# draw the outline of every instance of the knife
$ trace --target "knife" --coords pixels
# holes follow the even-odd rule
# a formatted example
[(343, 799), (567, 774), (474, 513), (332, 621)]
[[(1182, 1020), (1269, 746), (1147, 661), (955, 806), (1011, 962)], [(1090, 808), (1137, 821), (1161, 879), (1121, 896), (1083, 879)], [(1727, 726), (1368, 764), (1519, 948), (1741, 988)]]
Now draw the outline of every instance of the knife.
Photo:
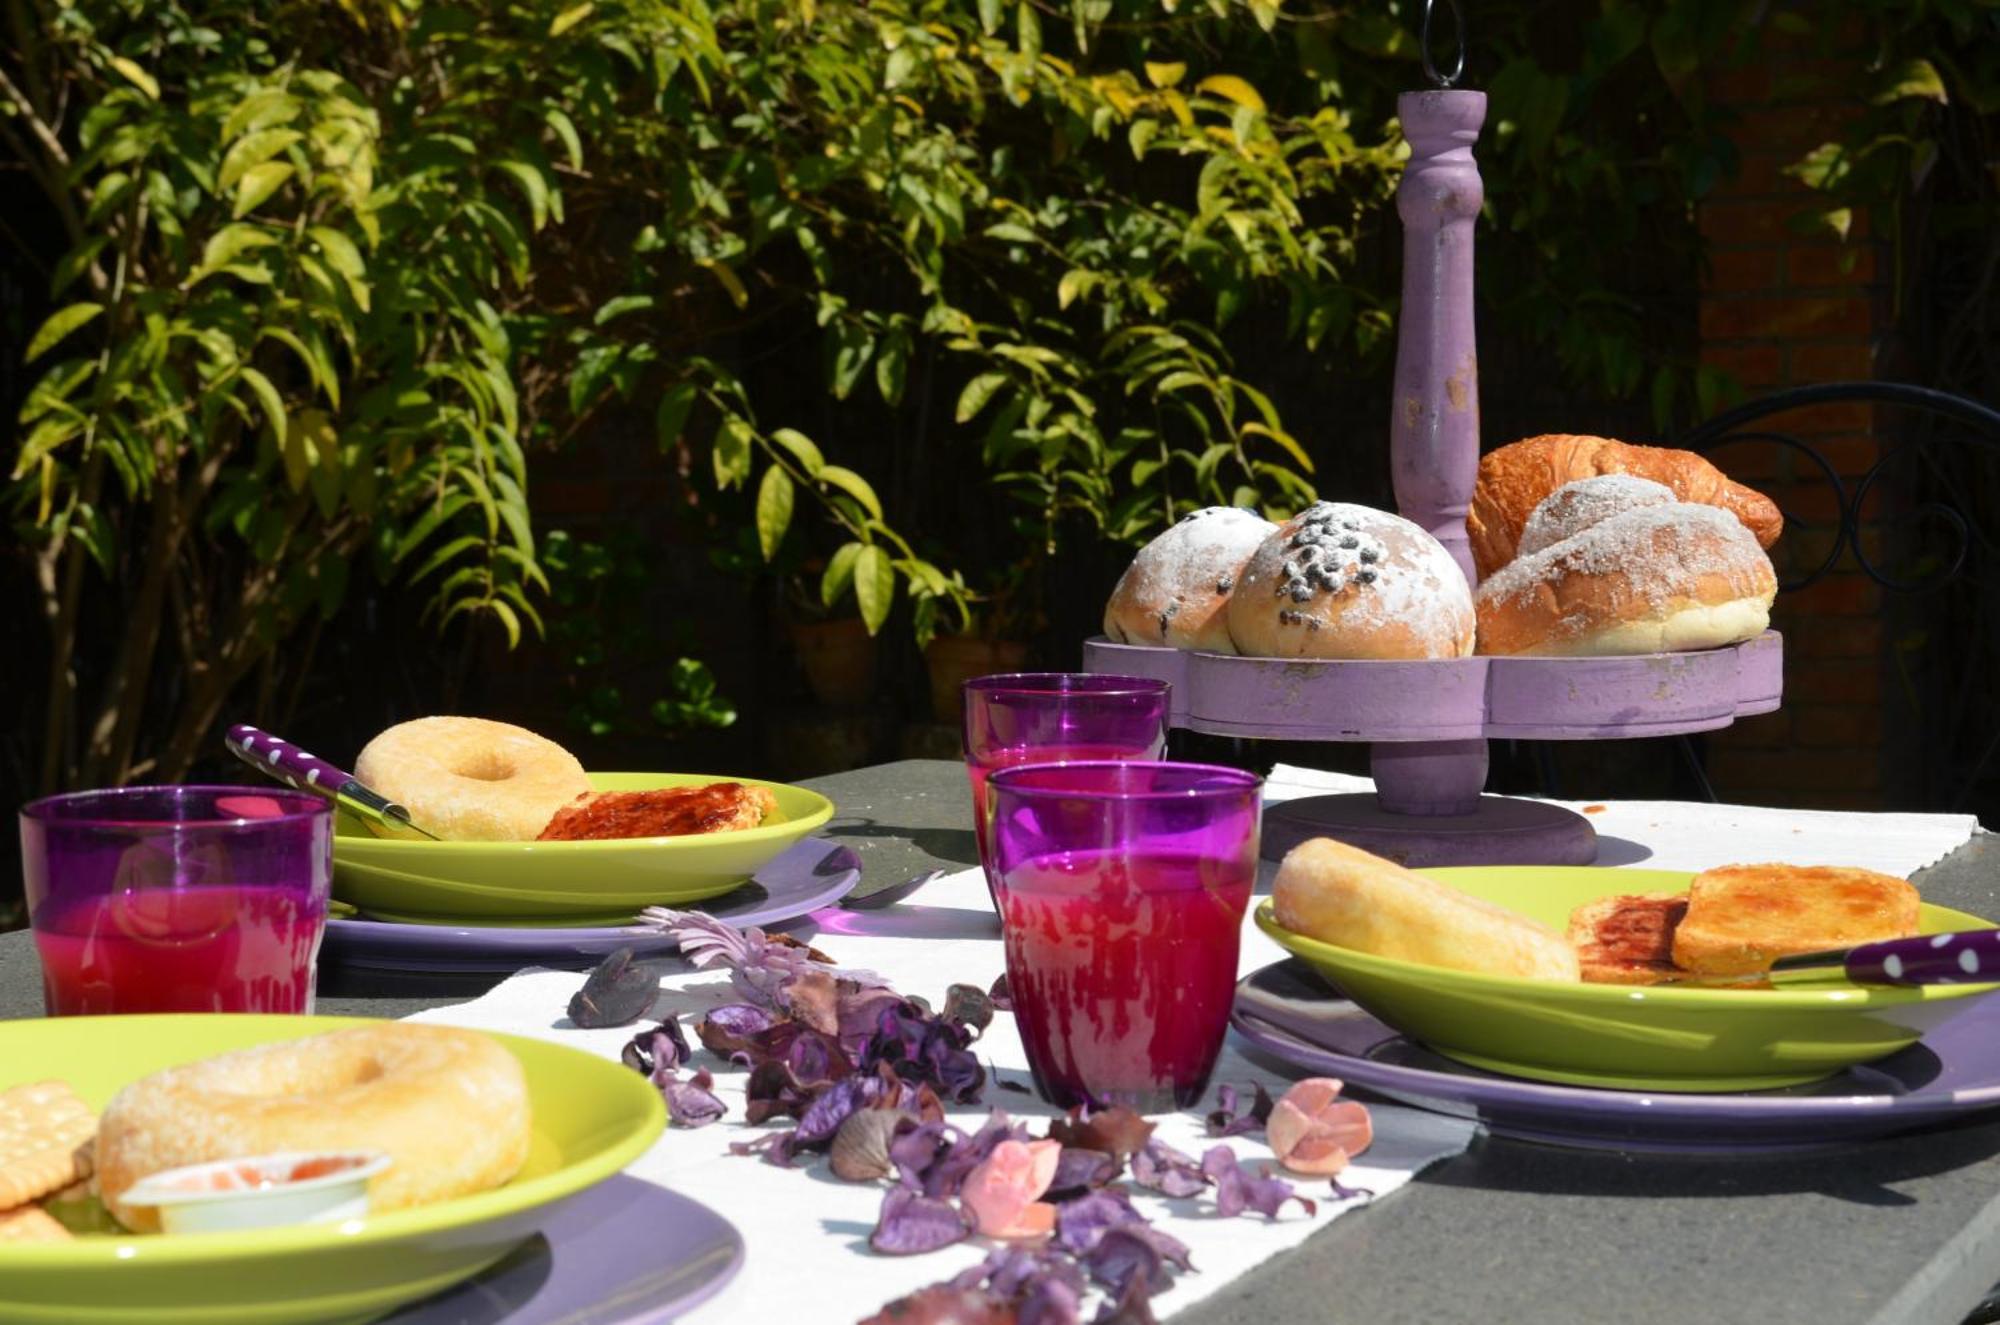
[(1867, 943), (1850, 947), (1777, 957), (1769, 970), (1727, 975), (1683, 974), (1661, 983), (1676, 985), (1721, 987), (1766, 981), (1780, 988), (1846, 983), (1864, 986), (1899, 987), (2000, 982), (2000, 928), (1907, 937)]
[(380, 835), (408, 839), (437, 840), (436, 836), (412, 822), (406, 809), (358, 781), (352, 774), (327, 761), (252, 726), (238, 723), (229, 729), (224, 740), (228, 749), (243, 761), (295, 789), (324, 796), (361, 819)]

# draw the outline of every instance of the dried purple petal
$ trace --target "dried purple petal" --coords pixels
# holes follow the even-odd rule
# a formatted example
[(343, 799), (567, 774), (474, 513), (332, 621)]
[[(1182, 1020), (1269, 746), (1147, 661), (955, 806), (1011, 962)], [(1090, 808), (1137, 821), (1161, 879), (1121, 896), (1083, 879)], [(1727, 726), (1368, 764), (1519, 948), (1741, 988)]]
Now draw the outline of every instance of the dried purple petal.
[(1250, 1209), (1274, 1220), (1286, 1201), (1298, 1201), (1308, 1216), (1316, 1212), (1316, 1203), (1296, 1192), (1289, 1182), (1271, 1175), (1267, 1169), (1259, 1175), (1252, 1175), (1243, 1169), (1234, 1151), (1226, 1145), (1217, 1145), (1203, 1154), (1200, 1171), (1215, 1183), (1218, 1211), (1229, 1218)]
[(894, 1176), (896, 1169), (889, 1156), (889, 1146), (899, 1129), (918, 1125), (910, 1116), (895, 1109), (864, 1108), (849, 1114), (840, 1124), (830, 1147), (830, 1165), (835, 1175), (847, 1181), (872, 1181)]
[(1207, 1114), (1205, 1120), (1207, 1134), (1213, 1138), (1255, 1134), (1264, 1130), (1274, 1106), (1272, 1099), (1262, 1084), (1253, 1082), (1251, 1088), (1254, 1093), (1248, 1102), (1243, 1099), (1241, 1091), (1232, 1084), (1224, 1083), (1218, 1088), (1218, 1108)]
[[(1163, 1250), (1148, 1237), (1154, 1230), (1139, 1224), (1107, 1229), (1084, 1258), (1094, 1280), (1116, 1298), (1124, 1298), (1135, 1276), (1144, 1283), (1149, 1294), (1164, 1291), (1172, 1281)], [(1180, 1251), (1184, 1260), (1186, 1249), (1175, 1240), (1168, 1238)]]
[(1090, 1251), (1108, 1229), (1129, 1223), (1143, 1222), (1144, 1217), (1134, 1208), (1121, 1190), (1093, 1191), (1085, 1196), (1060, 1204), (1057, 1210), (1055, 1240), (1057, 1245), (1074, 1255), (1082, 1255)]
[(732, 1004), (715, 1008), (696, 1026), (696, 1034), (705, 1048), (721, 1057), (732, 1058), (738, 1053), (747, 1051), (755, 1036), (770, 1029), (776, 1020), (770, 1012), (762, 1008), (746, 1004)]
[(922, 1173), (923, 1189), (928, 1196), (956, 1196), (970, 1172), (988, 1158), (999, 1144), (1008, 1140), (1027, 1141), (1031, 1139), (1027, 1127), (1012, 1123), (1004, 1111), (994, 1109), (979, 1131), (969, 1136), (962, 1135), (936, 1154), (933, 1161)]
[(971, 1235), (974, 1225), (971, 1217), (951, 1201), (924, 1195), (899, 1185), (886, 1193), (876, 1228), (870, 1236), (870, 1247), (881, 1253), (899, 1255), (930, 1252), (965, 1239)]
[(1138, 1275), (1127, 1276), (1124, 1290), (1119, 1296), (1106, 1302), (1093, 1319), (1092, 1325), (1157, 1325), (1157, 1319), (1150, 1307), (1150, 1286), (1146, 1277)]
[(961, 1024), (982, 1032), (991, 1022), (995, 1011), (992, 999), (987, 993), (970, 984), (955, 983), (948, 987), (943, 1010), (941, 1015), (944, 1020)]
[(1191, 1157), (1161, 1142), (1149, 1140), (1130, 1161), (1132, 1180), (1140, 1186), (1173, 1198), (1190, 1197), (1210, 1185), (1201, 1165)]
[(1118, 1177), (1123, 1167), (1114, 1157), (1104, 1152), (1065, 1145), (1060, 1155), (1055, 1175), (1048, 1189), (1047, 1199), (1061, 1201), (1066, 1193), (1077, 1193), (1101, 1187)]
[(882, 1014), (889, 1009), (908, 1006), (912, 1016), (920, 1015), (902, 996), (888, 988), (866, 988), (840, 995), (837, 1010), (837, 1036), (848, 1051), (858, 1057), (879, 1026)]
[(1155, 1129), (1155, 1125), (1124, 1105), (1093, 1111), (1073, 1110), (1067, 1118), (1051, 1123), (1049, 1136), (1069, 1146), (1102, 1151), (1123, 1163), (1144, 1148)]
[(636, 1034), (621, 1051), (621, 1062), (646, 1076), (657, 1086), (664, 1085), (691, 1056), (691, 1049), (676, 1016), (670, 1016), (653, 1027)]
[(756, 927), (741, 930), (706, 914), (653, 907), (641, 912), (640, 923), (664, 932), (678, 941), (681, 953), (697, 970), (727, 965), (733, 985), (750, 1001), (774, 1010), (783, 1009), (785, 988), (793, 979), (817, 970), (857, 985), (883, 985), (888, 982), (871, 972), (841, 969), (825, 963), (823, 955), (782, 936), (769, 936)]
[(988, 997), (996, 1011), (1012, 1012), (1013, 1008), (1009, 978), (1004, 972), (995, 980), (988, 993)]
[(1053, 1275), (1043, 1275), (1031, 1280), (1016, 1307), (1016, 1325), (1081, 1325), (1081, 1289)]
[(928, 1083), (946, 1098), (961, 1103), (976, 1102), (983, 1090), (986, 1071), (967, 1047), (971, 1034), (956, 1024), (915, 1013), (910, 1000), (880, 1009), (876, 1029), (861, 1052), (860, 1066), (871, 1070), (884, 1063), (905, 1083)]
[(791, 1167), (794, 1154), (795, 1133), (789, 1130), (770, 1132), (749, 1141), (731, 1142), (729, 1148), (731, 1153), (740, 1156), (761, 1155), (766, 1161), (779, 1167)]
[(567, 1009), (569, 1020), (577, 1027), (587, 1029), (607, 1028), (629, 1024), (644, 1015), (658, 995), (658, 974), (653, 969), (637, 964), (633, 947), (622, 947), (605, 957), (589, 974), (584, 984), (570, 1000)]
[(840, 1026), (838, 1011), (838, 988), (836, 979), (829, 970), (815, 969), (802, 972), (784, 984), (778, 992), (780, 1006), (785, 1013), (802, 1023), (829, 1036), (837, 1036)]
[(1373, 1200), (1376, 1194), (1373, 1189), (1356, 1186), (1352, 1187), (1346, 1186), (1336, 1177), (1329, 1180), (1335, 1199), (1344, 1201), (1358, 1199)]
[(681, 1127), (698, 1128), (713, 1122), (725, 1115), (726, 1106), (712, 1091), (714, 1080), (708, 1070), (699, 1070), (687, 1081), (670, 1081), (662, 1087), (672, 1125)]
[(819, 1092), (799, 1116), (798, 1134), (801, 1145), (814, 1145), (830, 1141), (850, 1115), (884, 1094), (884, 1083), (877, 1077), (854, 1075), (837, 1082)]
[(931, 1285), (889, 1303), (879, 1312), (863, 1321), (859, 1325), (1020, 1325), (1012, 1304), (1000, 1295), (980, 1287), (959, 1287), (953, 1281)]

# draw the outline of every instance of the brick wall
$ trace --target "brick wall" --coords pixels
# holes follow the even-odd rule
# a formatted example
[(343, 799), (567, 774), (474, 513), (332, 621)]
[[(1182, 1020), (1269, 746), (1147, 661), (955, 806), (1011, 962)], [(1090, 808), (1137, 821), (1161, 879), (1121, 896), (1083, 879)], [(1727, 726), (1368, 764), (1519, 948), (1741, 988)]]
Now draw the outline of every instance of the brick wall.
[[(1741, 117), (1733, 136), (1744, 151), (1739, 175), (1699, 208), (1699, 225), (1712, 257), (1699, 302), (1702, 361), (1735, 376), (1751, 399), (1778, 388), (1875, 377), (1877, 333), (1885, 326), (1878, 253), (1856, 217), (1858, 243), (1841, 244), (1830, 234), (1800, 233), (1790, 221), (1805, 203), (1805, 190), (1781, 170), (1805, 151), (1831, 138), (1852, 107), (1837, 94), (1793, 91), (1812, 78), (1829, 88), (1853, 87), (1862, 61), (1814, 56), (1774, 44), (1772, 58), (1759, 65), (1714, 76), (1709, 92)], [(1778, 711), (1707, 737), (1709, 774), (1723, 799), (1832, 808), (1874, 808), (1883, 803), (1881, 590), (1844, 554), (1836, 569), (1807, 589), (1781, 594), (1773, 618), (1787, 640), (1785, 705)], [(1732, 476), (1768, 492), (1792, 518), (1773, 555), (1782, 579), (1801, 576), (1825, 560), (1837, 534), (1838, 500), (1809, 459), (1771, 444), (1744, 443), (1713, 456)], [(1795, 436), (1817, 449), (1852, 487), (1878, 457), (1871, 409), (1835, 404), (1775, 417), (1763, 426)], [(1874, 546), (1880, 531), (1863, 525), (1864, 546)], [(1865, 521), (1879, 500), (1872, 492)]]

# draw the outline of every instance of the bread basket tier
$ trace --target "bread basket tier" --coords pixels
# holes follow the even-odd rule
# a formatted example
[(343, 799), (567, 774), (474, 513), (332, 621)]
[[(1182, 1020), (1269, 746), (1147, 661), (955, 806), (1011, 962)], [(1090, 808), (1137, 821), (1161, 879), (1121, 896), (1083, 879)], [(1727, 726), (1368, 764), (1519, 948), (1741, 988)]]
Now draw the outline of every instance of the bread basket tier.
[(1207, 734), (1243, 738), (1356, 742), (1431, 742), (1484, 738), (1591, 740), (1659, 736), (1714, 730), (1779, 707), (1782, 687), (1782, 637), (1771, 630), (1740, 645), (1696, 652), (1584, 658), (1491, 657), (1414, 661), (1249, 658), (1115, 643), (1099, 636), (1084, 643), (1084, 670), (1166, 679), (1172, 686), (1171, 725)]

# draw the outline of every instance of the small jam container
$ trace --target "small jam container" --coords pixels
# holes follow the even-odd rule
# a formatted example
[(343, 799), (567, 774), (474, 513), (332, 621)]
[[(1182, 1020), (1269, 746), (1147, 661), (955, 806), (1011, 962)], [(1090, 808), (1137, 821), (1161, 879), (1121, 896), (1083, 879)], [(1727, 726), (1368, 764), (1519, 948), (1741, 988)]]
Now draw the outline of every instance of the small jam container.
[(359, 1218), (368, 1213), (368, 1181), (391, 1166), (391, 1156), (373, 1151), (328, 1151), (324, 1152), (287, 1152), (221, 1160), (162, 1171), (135, 1183), (119, 1198), (124, 1205), (156, 1207), (164, 1234), (235, 1231), (307, 1223), (330, 1223)]

